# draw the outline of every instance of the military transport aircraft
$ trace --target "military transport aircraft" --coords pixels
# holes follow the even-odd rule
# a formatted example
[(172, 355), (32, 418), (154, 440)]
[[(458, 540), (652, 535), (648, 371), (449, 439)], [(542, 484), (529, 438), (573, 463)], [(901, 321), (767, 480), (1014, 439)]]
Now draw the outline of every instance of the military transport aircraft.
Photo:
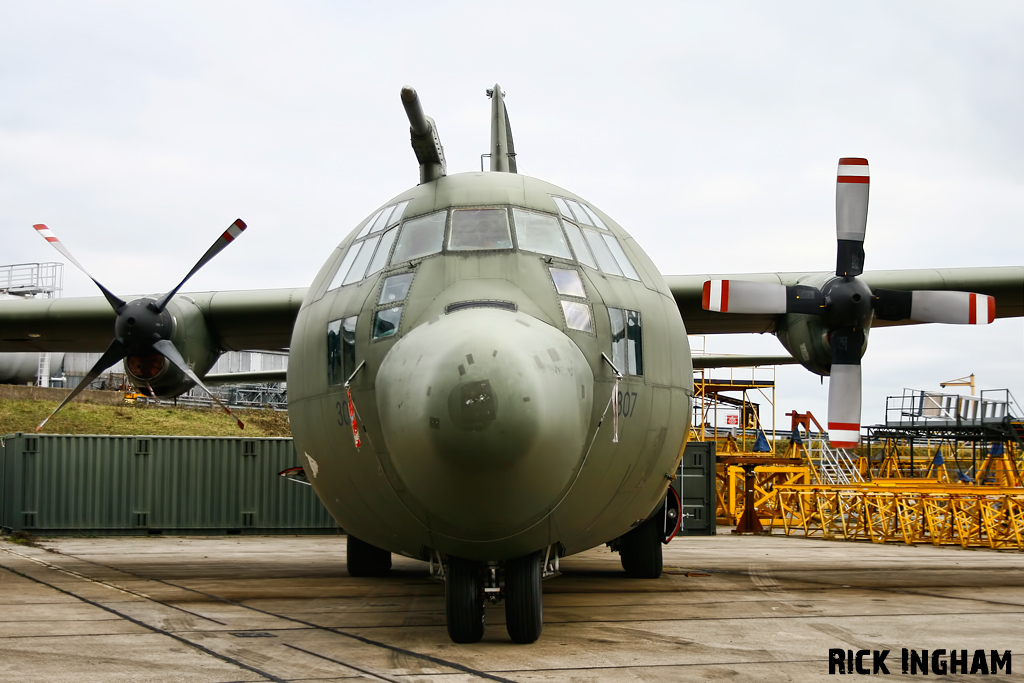
[[(184, 281), (165, 295), (123, 300), (99, 285), (104, 297), (0, 302), (0, 351), (105, 351), (90, 376), (123, 359), (130, 381), (162, 397), (174, 396), (197, 384), (225, 350), (289, 348), (289, 411), (294, 440), (308, 480), (348, 536), (347, 567), (353, 576), (380, 576), (390, 569), (392, 552), (429, 562), (433, 575), (444, 580), (448, 633), (455, 642), (476, 642), (484, 635), (484, 602), (504, 600), (508, 634), (519, 644), (537, 640), (542, 630), (542, 578), (557, 572), (559, 558), (605, 543), (619, 552), (627, 576), (655, 578), (663, 572), (661, 547), (679, 527), (666, 522), (670, 488), (691, 421), (693, 364), (686, 333), (774, 332), (797, 361), (818, 374), (830, 375), (830, 436), (839, 443), (855, 443), (859, 429), (859, 365), (872, 325), (914, 322), (980, 323), (1024, 313), (1024, 267), (862, 272), (869, 168), (865, 159), (840, 160), (837, 197), (839, 250), (835, 272), (663, 277), (637, 243), (596, 205), (560, 187), (519, 174), (502, 90), (491, 88), (490, 171), (449, 175), (437, 130), (412, 88), (401, 89), (421, 183), (393, 197), (354, 228), (327, 260), (307, 289), (178, 294)], [(238, 220), (210, 248), (189, 276), (245, 229)], [(44, 224), (35, 229), (77, 265), (70, 253)]]

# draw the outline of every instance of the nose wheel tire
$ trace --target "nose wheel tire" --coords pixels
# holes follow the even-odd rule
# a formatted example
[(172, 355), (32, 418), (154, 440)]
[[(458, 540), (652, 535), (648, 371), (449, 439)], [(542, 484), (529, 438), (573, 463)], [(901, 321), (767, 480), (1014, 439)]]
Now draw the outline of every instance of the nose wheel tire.
[(619, 549), (621, 564), (627, 575), (631, 578), (655, 579), (661, 576), (663, 569), (663, 562), (660, 520), (659, 516), (655, 516), (629, 532), (621, 538)]
[(454, 643), (472, 643), (479, 642), (483, 636), (485, 623), (483, 580), (483, 563), (453, 557), (449, 557), (445, 580), (445, 595), (447, 627), (449, 636)]
[(392, 558), (390, 552), (372, 545), (349, 534), (347, 538), (346, 554), (348, 574), (354, 577), (377, 577), (386, 575), (392, 566)]
[(540, 636), (543, 626), (542, 553), (534, 553), (527, 556), (507, 561), (505, 565), (505, 610), (507, 631), (513, 642), (523, 644), (535, 642)]

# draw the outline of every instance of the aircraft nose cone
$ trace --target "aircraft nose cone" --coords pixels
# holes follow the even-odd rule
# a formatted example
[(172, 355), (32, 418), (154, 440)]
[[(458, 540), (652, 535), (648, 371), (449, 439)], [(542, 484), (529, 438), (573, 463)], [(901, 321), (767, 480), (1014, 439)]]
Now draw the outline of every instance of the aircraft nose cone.
[(527, 315), (498, 310), (471, 309), (452, 313), (414, 329), (390, 350), (378, 374), (376, 391), (379, 414), (389, 456), (406, 490), (397, 492), (423, 523), (438, 533), (466, 540), (491, 540), (519, 532), (543, 518), (563, 496), (583, 456), (592, 407), (593, 374), (579, 347), (560, 331)]

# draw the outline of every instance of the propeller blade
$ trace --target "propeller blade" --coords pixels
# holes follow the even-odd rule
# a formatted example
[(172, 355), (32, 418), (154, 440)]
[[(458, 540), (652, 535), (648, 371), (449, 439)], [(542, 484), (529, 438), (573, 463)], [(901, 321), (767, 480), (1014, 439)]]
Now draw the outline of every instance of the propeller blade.
[(66, 258), (70, 261), (92, 280), (96, 284), (112, 307), (117, 313), (126, 303), (116, 296), (106, 288), (84, 268), (63, 244), (45, 224), (36, 224), (32, 226), (38, 233)]
[(861, 158), (840, 158), (837, 175), (836, 214), (837, 250), (836, 275), (842, 277), (858, 276), (863, 273), (864, 261), (863, 242), (865, 238), (869, 191), (869, 171), (868, 160)]
[(721, 312), (751, 314), (774, 314), (797, 313), (820, 314), (824, 302), (820, 291), (814, 287), (800, 285), (787, 287), (782, 285), (735, 280), (710, 280), (703, 283), (702, 306), (705, 310)]
[(760, 314), (781, 314), (786, 312), (786, 286), (735, 280), (710, 280), (703, 283), (702, 306), (705, 310), (721, 312)]
[(861, 371), (860, 358), (864, 340), (863, 330), (846, 327), (833, 331), (830, 342), (832, 354), (832, 361), (829, 384), (828, 409), (828, 424), (829, 440), (832, 446), (838, 448), (852, 448), (858, 446), (861, 414)]
[(913, 320), (918, 322), (933, 323), (984, 325), (993, 322), (995, 318), (995, 298), (988, 295), (955, 291), (935, 291), (925, 290), (907, 291), (878, 289), (875, 293), (876, 318), (887, 320)]
[(244, 425), (230, 410), (202, 381), (186, 363), (172, 342), (168, 340), (161, 340), (153, 343), (153, 349), (165, 357), (187, 376), (191, 380), (198, 386), (204, 390), (236, 423), (240, 429), (244, 429)]
[(101, 357), (83, 379), (35, 430), (37, 434), (45, 425), (63, 406), (69, 402), (82, 391), (94, 380), (107, 369), (125, 357), (127, 352), (123, 345), (115, 339)]
[(156, 303), (157, 312), (164, 310), (167, 303), (194, 274), (238, 237), (247, 227), (240, 217), (234, 221), (223, 234), (219, 237), (182, 280)]

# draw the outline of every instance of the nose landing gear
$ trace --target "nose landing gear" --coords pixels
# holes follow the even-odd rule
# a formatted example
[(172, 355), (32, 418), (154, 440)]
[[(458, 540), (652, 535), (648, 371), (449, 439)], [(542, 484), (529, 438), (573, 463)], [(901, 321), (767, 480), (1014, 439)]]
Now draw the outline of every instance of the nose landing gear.
[(485, 623), (483, 579), (484, 571), (484, 563), (449, 556), (445, 576), (445, 595), (447, 630), (452, 641), (456, 643), (478, 643), (483, 636)]
[(457, 643), (475, 643), (482, 638), (485, 625), (485, 602), (496, 604), (504, 598), (507, 631), (513, 642), (523, 644), (535, 642), (540, 636), (543, 626), (543, 578), (557, 573), (558, 557), (553, 546), (545, 552), (539, 551), (523, 557), (507, 560), (501, 565), (468, 560), (449, 556), (443, 573), (435, 575), (445, 581), (447, 627), (450, 638)]
[(542, 578), (542, 554), (538, 552), (527, 556), (507, 561), (505, 565), (505, 595), (506, 627), (509, 635), (513, 642), (523, 644), (535, 642), (540, 636), (543, 625), (542, 617), (543, 607)]

